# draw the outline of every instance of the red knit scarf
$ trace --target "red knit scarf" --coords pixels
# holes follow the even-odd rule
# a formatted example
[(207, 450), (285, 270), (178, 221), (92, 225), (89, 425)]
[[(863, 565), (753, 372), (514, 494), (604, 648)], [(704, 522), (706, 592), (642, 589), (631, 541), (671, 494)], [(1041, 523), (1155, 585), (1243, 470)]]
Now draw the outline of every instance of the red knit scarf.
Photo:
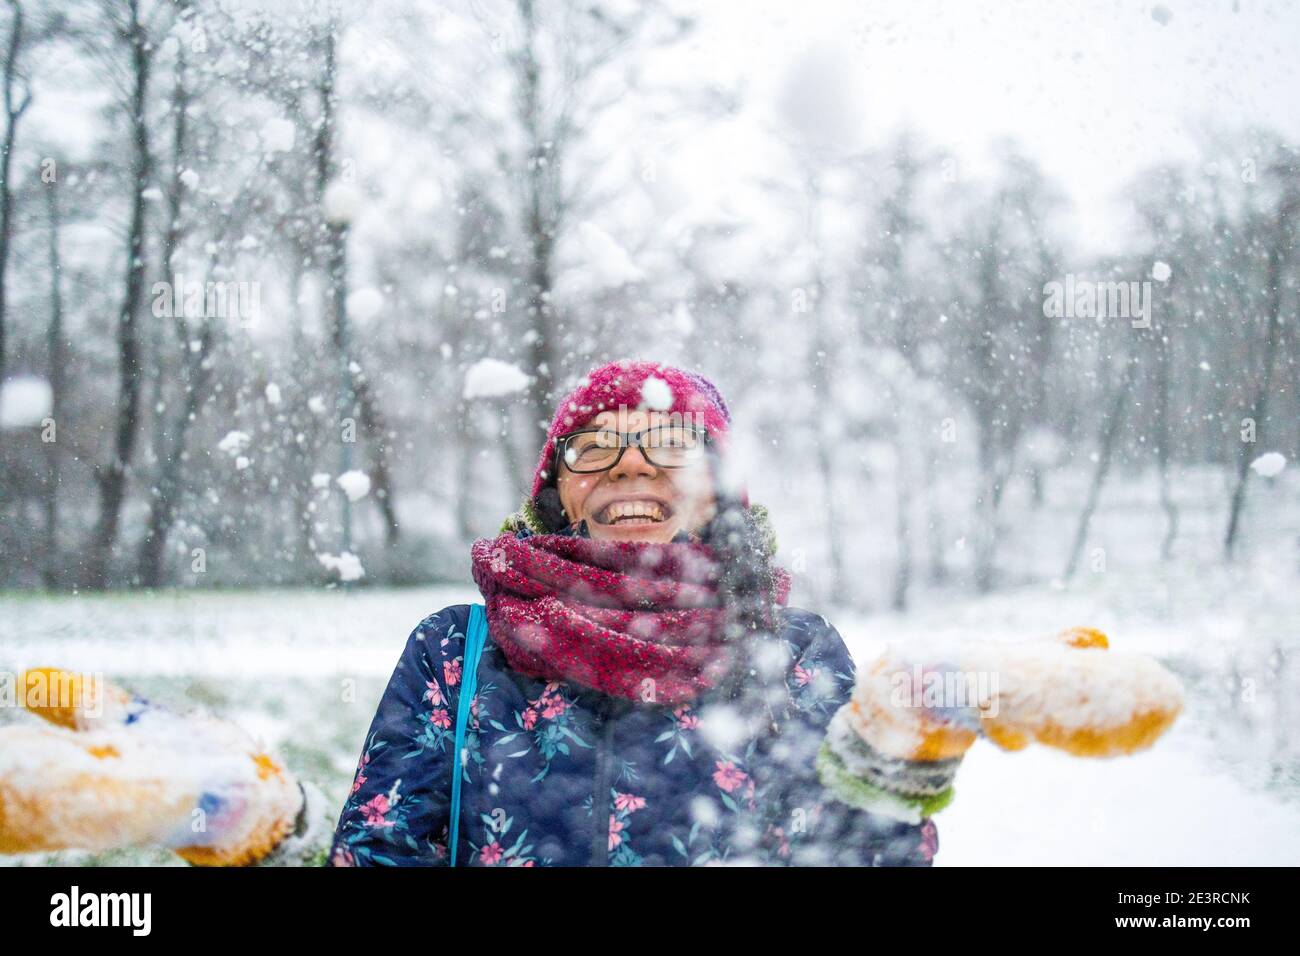
[[(725, 638), (726, 609), (718, 592), (718, 565), (711, 546), (695, 542), (655, 543), (606, 541), (547, 533), (522, 538), (506, 532), (494, 539), (481, 539), (472, 545), (472, 574), (485, 598), (490, 634), (514, 670), (541, 679), (568, 682), (630, 700), (677, 706), (716, 686), (730, 668), (733, 660)], [(775, 568), (772, 593), (767, 596), (772, 606), (786, 603), (789, 581), (785, 572)]]

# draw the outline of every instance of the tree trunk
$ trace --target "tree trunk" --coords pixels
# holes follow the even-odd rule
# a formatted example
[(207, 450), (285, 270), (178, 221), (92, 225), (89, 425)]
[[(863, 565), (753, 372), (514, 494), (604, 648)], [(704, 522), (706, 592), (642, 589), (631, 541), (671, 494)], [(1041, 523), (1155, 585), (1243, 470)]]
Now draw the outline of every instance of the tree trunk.
[(147, 587), (158, 587), (163, 581), (162, 555), (168, 534), (173, 523), (181, 491), (183, 455), (190, 425), (199, 412), (208, 379), (207, 361), (214, 339), (212, 318), (205, 316), (197, 356), (186, 360), (189, 364), (182, 407), (174, 425), (170, 443), (160, 461), (145, 536), (141, 544), (137, 572), (141, 584)]
[(807, 377), (813, 393), (817, 397), (820, 413), (815, 410), (811, 424), (816, 446), (816, 463), (821, 486), (829, 561), (828, 599), (835, 604), (846, 603), (841, 525), (835, 487), (835, 462), (826, 428), (826, 410), (835, 408), (831, 385), (834, 379), (831, 366), (833, 350), (825, 329), (824, 303), (828, 294), (826, 281), (821, 267), (820, 218), (821, 189), (817, 176), (812, 170), (805, 170), (808, 211), (807, 236), (815, 251), (815, 263), (812, 277), (812, 306), (809, 315), (812, 326), (810, 339), (813, 350)]
[[(206, 349), (212, 338), (205, 328), (198, 363), (192, 363), (188, 345), (189, 333), (182, 307), (181, 314), (173, 316), (185, 394), (180, 414), (169, 433), (163, 399), (165, 367), (161, 345), (161, 319), (157, 316), (151, 326), (156, 366), (152, 371), (151, 387), (153, 403), (156, 474), (151, 490), (150, 510), (137, 561), (137, 573), (144, 587), (158, 587), (162, 582), (162, 554), (174, 516), (181, 482), (180, 467), (191, 416), (197, 413), (199, 402), (196, 364), (200, 368), (207, 358)], [(181, 239), (181, 211), (184, 185), (181, 176), (187, 141), (187, 111), (190, 99), (186, 86), (184, 45), (179, 48), (171, 106), (173, 125), (170, 179), (167, 196), (167, 223), (160, 255), (165, 281), (172, 282), (174, 277), (173, 260)], [(183, 289), (174, 289), (174, 303), (183, 301)]]
[(998, 493), (998, 480), (992, 421), (983, 420), (978, 423), (978, 472), (977, 481), (979, 490), (976, 500), (975, 559), (975, 584), (977, 592), (983, 594), (992, 591), (995, 581)]
[(946, 543), (943, 530), (943, 514), (937, 499), (935, 475), (939, 464), (936, 456), (931, 456), (926, 464), (923, 478), (924, 498), (927, 520), (926, 536), (928, 556), (928, 579), (930, 584), (940, 586), (947, 584), (949, 577), (949, 572), (945, 557)]
[(896, 535), (897, 557), (892, 594), (891, 606), (897, 611), (905, 611), (913, 572), (909, 513), (911, 504), (910, 485), (909, 477), (906, 473), (906, 459), (903, 434), (897, 431), (894, 444), (896, 459), (895, 485), (896, 489)]
[[(314, 452), (317, 446), (315, 428), (299, 430), (302, 423), (316, 421), (308, 406), (306, 382), (295, 382), (289, 398), (292, 405), (291, 419), (294, 435), (289, 453), (292, 460), (291, 496), (294, 513), (294, 531), (297, 551), (296, 560), (301, 567), (307, 568), (315, 564), (315, 552), (312, 544), (314, 515), (311, 506), (315, 496), (315, 490), (312, 481)], [(292, 355), (308, 355), (302, 320), (302, 311), (300, 300), (306, 253), (295, 244), (292, 248), (289, 265), (289, 303), (291, 326)], [(309, 449), (296, 439), (299, 434), (312, 443)]]
[(368, 437), (374, 460), (373, 471), (376, 490), (375, 496), (384, 519), (386, 543), (391, 547), (400, 539), (400, 526), (397, 513), (389, 459), (389, 437), (385, 423), (367, 379), (364, 375), (357, 375), (353, 382), (353, 389), (360, 409), (361, 423)]
[(16, 88), (18, 80), (17, 69), (23, 41), (23, 11), (17, 0), (7, 0), (12, 10), (11, 31), (3, 68), (3, 101), (6, 123), (3, 143), (0, 147), (0, 382), (4, 381), (6, 364), (7, 288), (7, 274), (12, 238), (13, 195), (11, 178), (13, 153), (18, 122), (30, 103), (30, 93), (26, 90), (20, 100), (15, 101)]
[[(326, 221), (324, 225), (327, 297), (331, 336), (338, 363), (335, 428), (341, 430), (344, 421), (356, 415), (357, 398), (350, 349), (347, 307), (347, 240), (349, 229), (348, 223)], [(323, 209), (324, 196), (335, 175), (334, 149), (336, 96), (336, 24), (332, 19), (327, 27), (324, 39), (325, 51), (318, 87), (321, 115), (314, 144), (317, 198)], [(352, 550), (351, 503), (346, 494), (340, 497), (340, 536), (338, 546), (341, 553)], [(339, 474), (351, 471), (353, 464), (353, 443), (340, 436)]]
[(501, 403), (499, 416), (501, 425), (501, 439), (506, 469), (509, 479), (509, 493), (511, 497), (508, 508), (512, 511), (518, 507), (522, 489), (532, 488), (530, 483), (526, 477), (522, 483), (517, 476), (531, 476), (531, 468), (534, 463), (530, 461), (526, 462), (521, 458), (512, 426), (513, 422), (513, 405), (507, 401)]
[[(517, 0), (524, 38), (519, 64), (519, 114), (524, 128), (528, 151), (526, 229), (529, 252), (527, 317), (529, 326), (527, 336), (531, 381), (529, 392), (530, 412), (528, 440), (540, 447), (553, 410), (554, 388), (560, 372), (554, 310), (551, 300), (553, 285), (553, 258), (559, 210), (547, 187), (557, 174), (542, 115), (540, 68), (535, 49), (537, 30), (532, 0)], [(525, 476), (516, 475), (511, 478), (517, 482)]]
[[(49, 378), (52, 395), (51, 415), (57, 430), (62, 424), (62, 416), (67, 358), (63, 326), (60, 241), (61, 222), (56, 184), (50, 182), (45, 188), (49, 227), (48, 250), (51, 307), (48, 334)], [(45, 444), (48, 484), (44, 502), (45, 520), (45, 547), (44, 584), (49, 590), (57, 587), (61, 579), (60, 557), (58, 543), (59, 497), (61, 478), (61, 455), (57, 440)]]
[[(1282, 294), (1282, 271), (1285, 255), (1290, 247), (1290, 217), (1297, 205), (1298, 199), (1292, 195), (1284, 201), (1278, 215), (1277, 232), (1269, 252), (1266, 284), (1268, 299), (1266, 334), (1263, 359), (1264, 366), (1261, 381), (1252, 406), (1250, 417), (1254, 424), (1256, 439), (1267, 415), (1278, 342), (1282, 336), (1281, 298)], [(1224, 542), (1225, 558), (1232, 561), (1239, 530), (1239, 523), (1249, 476), (1253, 444), (1241, 441), (1238, 453), (1236, 482), (1230, 502), (1229, 519)]]
[[(383, 416), (366, 377), (353, 371), (347, 299), (348, 288), (347, 259), (348, 223), (328, 222), (326, 226), (326, 261), (332, 338), (339, 362), (339, 391), (337, 406), (340, 420), (357, 415), (368, 437), (374, 458), (373, 471), (377, 501), (384, 518), (386, 542), (391, 546), (400, 538), (400, 531), (387, 444), (389, 440)], [(315, 143), (317, 198), (322, 199), (335, 174), (334, 152), (337, 121), (337, 24), (331, 20), (325, 38), (325, 55), (319, 85), (322, 112)], [(351, 504), (346, 495), (341, 495), (341, 552), (352, 549)], [(352, 442), (342, 440), (339, 469), (343, 474), (353, 468)]]
[(472, 485), (476, 455), (475, 432), (474, 424), (471, 420), (471, 404), (462, 400), (458, 405), (455, 426), (456, 431), (457, 463), (456, 515), (458, 531), (463, 542), (470, 542), (476, 535), (473, 520)]
[(1097, 464), (1087, 499), (1080, 517), (1070, 555), (1063, 576), (1068, 582), (1073, 576), (1086, 543), (1089, 526), (1097, 506), (1102, 488), (1109, 471), (1119, 427), (1124, 417), (1124, 408), (1128, 401), (1136, 379), (1137, 365), (1131, 357), (1126, 360), (1124, 371), (1106, 418), (1103, 422)]
[(1161, 546), (1161, 560), (1167, 562), (1171, 557), (1178, 530), (1179, 514), (1173, 499), (1170, 479), (1171, 459), (1171, 429), (1169, 412), (1170, 398), (1170, 341), (1158, 323), (1153, 331), (1156, 339), (1155, 346), (1156, 423), (1155, 446), (1157, 460), (1160, 503), (1166, 519), (1166, 530)]
[(153, 50), (139, 18), (138, 6), (132, 1), (129, 36), (133, 82), (130, 105), (130, 119), (134, 148), (130, 224), (128, 234), (124, 296), (119, 316), (118, 339), (119, 395), (112, 458), (96, 475), (100, 493), (100, 510), (89, 550), (86, 582), (90, 588), (105, 588), (109, 580), (109, 568), (118, 532), (129, 472), (137, 440), (140, 391), (140, 374), (138, 320), (144, 293), (144, 245), (146, 210), (144, 194), (150, 183), (152, 162), (146, 112), (148, 87)]

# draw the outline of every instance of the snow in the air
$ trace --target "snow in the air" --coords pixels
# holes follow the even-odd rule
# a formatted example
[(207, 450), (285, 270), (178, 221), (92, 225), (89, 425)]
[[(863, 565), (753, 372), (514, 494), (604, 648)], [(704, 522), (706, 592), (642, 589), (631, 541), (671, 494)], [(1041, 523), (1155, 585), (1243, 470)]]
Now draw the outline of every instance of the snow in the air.
[(1286, 466), (1287, 462), (1285, 456), (1277, 452), (1269, 452), (1260, 456), (1250, 463), (1250, 468), (1262, 477), (1273, 478), (1280, 474)]
[(251, 436), (245, 432), (238, 430), (231, 430), (222, 438), (217, 447), (221, 451), (233, 457), (239, 456), (249, 445), (251, 441)]
[[(180, 709), (205, 706), (281, 748), (291, 770), (342, 804), (379, 697), (415, 623), (444, 606), (482, 600), (469, 575), (469, 547), (520, 507), (560, 395), (598, 363), (631, 356), (698, 371), (718, 384), (733, 421), (715, 485), (766, 507), (794, 605), (826, 616), (861, 667), (884, 654), (1024, 672), (1006, 706), (1083, 724), (1123, 721), (1140, 704), (1184, 709), (1152, 749), (1122, 759), (1082, 760), (1036, 745), (1014, 754), (980, 739), (962, 762), (953, 805), (937, 816), (940, 864), (1276, 865), (1300, 862), (1300, 513), (1296, 227), (1300, 8), (1195, 0), (1109, 4), (881, 4), (722, 0), (705, 4), (383, 2), (334, 18), (328, 4), (253, 3), (149, 3), (138, 64), (102, 1), (64, 0), (31, 8), (12, 74), (31, 104), (14, 123), (0, 323), (0, 675), (30, 663), (94, 670)], [(151, 309), (153, 282), (185, 276), (256, 294), (262, 322), (236, 320), (200, 295), (175, 317)], [(1142, 295), (1148, 314), (1051, 318), (1043, 311), (1044, 284), (1069, 281)], [(725, 705), (701, 713), (700, 733), (725, 750), (744, 739), (740, 716)], [(1109, 652), (1050, 643), (1072, 625), (1105, 630)], [(653, 376), (638, 395), (643, 409), (669, 410), (681, 395)], [(136, 136), (128, 94), (142, 64), (148, 137)], [(175, 861), (139, 848), (89, 856), (92, 863)], [(1043, 650), (1007, 664), (1002, 649), (1037, 642)], [(716, 803), (691, 807), (704, 826), (718, 821)], [(778, 648), (755, 668), (784, 673)]]
[(350, 293), (347, 299), (347, 309), (350, 316), (359, 322), (368, 322), (380, 313), (384, 305), (384, 296), (379, 290), (372, 287), (366, 287)]
[(468, 400), (477, 398), (498, 397), (523, 391), (529, 386), (530, 378), (518, 365), (492, 358), (483, 358), (474, 363), (466, 373), (462, 396)]
[(325, 215), (330, 223), (336, 225), (350, 225), (364, 209), (365, 201), (364, 195), (355, 184), (342, 180), (334, 180), (325, 190), (323, 204)]
[(49, 383), (44, 379), (33, 376), (16, 376), (0, 383), (0, 428), (16, 429), (39, 425), (52, 411), (53, 394)]
[(352, 582), (361, 579), (365, 573), (359, 557), (353, 553), (345, 551), (337, 555), (325, 553), (318, 555), (318, 559), (323, 566), (337, 573), (339, 580), (343, 582)]
[(574, 241), (578, 247), (577, 258), (581, 265), (565, 273), (557, 282), (558, 295), (580, 295), (618, 287), (642, 280), (646, 274), (628, 252), (606, 229), (593, 221), (587, 220), (578, 225)]
[(700, 721), (698, 727), (702, 737), (713, 747), (725, 753), (735, 749), (746, 737), (747, 725), (735, 708), (725, 703), (720, 703), (704, 708), (699, 715)]
[(280, 117), (272, 117), (265, 122), (261, 128), (260, 135), (263, 149), (272, 153), (290, 151), (294, 145), (296, 132), (293, 122)]
[(673, 401), (673, 395), (672, 390), (668, 383), (662, 378), (651, 376), (643, 383), (641, 391), (642, 400), (646, 408), (653, 410), (667, 410), (671, 408)]
[(371, 479), (367, 474), (359, 470), (351, 470), (340, 475), (335, 479), (337, 484), (343, 491), (349, 500), (353, 502), (359, 501), (367, 495), (371, 488)]

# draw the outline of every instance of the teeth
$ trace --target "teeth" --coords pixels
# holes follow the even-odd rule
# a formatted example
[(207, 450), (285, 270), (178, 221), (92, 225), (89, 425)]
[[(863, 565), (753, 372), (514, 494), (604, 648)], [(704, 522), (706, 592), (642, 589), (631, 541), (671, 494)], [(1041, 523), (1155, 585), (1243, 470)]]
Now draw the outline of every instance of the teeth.
[(611, 504), (605, 510), (605, 520), (609, 523), (630, 519), (642, 518), (657, 522), (664, 520), (664, 510), (658, 503), (651, 501), (627, 501)]

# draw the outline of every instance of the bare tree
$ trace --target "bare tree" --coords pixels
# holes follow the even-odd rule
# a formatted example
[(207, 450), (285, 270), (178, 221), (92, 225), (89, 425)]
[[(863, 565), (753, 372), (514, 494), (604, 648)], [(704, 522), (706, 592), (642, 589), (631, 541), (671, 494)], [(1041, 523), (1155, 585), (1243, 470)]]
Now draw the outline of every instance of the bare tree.
[[(1281, 164), (1277, 171), (1286, 176), (1283, 195), (1279, 203), (1268, 249), (1265, 282), (1265, 331), (1260, 378), (1248, 416), (1253, 428), (1260, 429), (1267, 419), (1279, 346), (1284, 337), (1282, 300), (1285, 268), (1290, 262), (1294, 249), (1294, 219), (1300, 207), (1300, 191), (1297, 187), (1296, 169), (1293, 163)], [(1252, 445), (1243, 441), (1237, 452), (1236, 480), (1230, 502), (1228, 522), (1224, 542), (1225, 557), (1229, 560), (1233, 558), (1250, 470)]]
[(1065, 580), (1071, 579), (1075, 573), (1086, 543), (1091, 522), (1099, 502), (1102, 489), (1109, 474), (1121, 428), (1128, 418), (1126, 413), (1137, 377), (1138, 365), (1133, 356), (1126, 353), (1122, 359), (1122, 369), (1118, 382), (1114, 385), (1111, 400), (1102, 419), (1097, 444), (1097, 458), (1087, 498), (1081, 511), (1069, 557), (1063, 575)]
[[(156, 587), (161, 583), (163, 550), (176, 507), (186, 434), (201, 401), (202, 377), (213, 339), (210, 317), (205, 316), (197, 351), (190, 348), (190, 336), (183, 309), (177, 309), (174, 317), (183, 388), (181, 408), (170, 429), (166, 427), (163, 411), (155, 411), (157, 471), (152, 485), (149, 514), (137, 561), (137, 574), (144, 587)], [(188, 149), (188, 112), (193, 98), (188, 81), (185, 48), (180, 46), (174, 64), (170, 109), (172, 137), (169, 173), (165, 197), (166, 215), (160, 258), (169, 280), (182, 239), (182, 206), (185, 188), (183, 172)], [(154, 392), (154, 409), (163, 407), (161, 385), (165, 375), (162, 350), (155, 347)], [(184, 290), (175, 290), (179, 298)]]
[(137, 442), (142, 378), (139, 324), (145, 297), (145, 287), (147, 213), (145, 196), (154, 171), (148, 108), (153, 60), (157, 49), (141, 0), (128, 0), (123, 4), (105, 2), (103, 10), (117, 41), (127, 49), (130, 76), (126, 112), (131, 146), (130, 207), (126, 246), (124, 286), (117, 328), (118, 399), (110, 458), (96, 473), (100, 494), (100, 509), (87, 556), (86, 583), (91, 588), (105, 588), (109, 582), (111, 562), (127, 488), (127, 482)]
[[(347, 242), (349, 222), (328, 219), (324, 224), (323, 245), (328, 287), (327, 295), (331, 332), (339, 363), (339, 417), (344, 420), (359, 411), (362, 426), (374, 452), (374, 477), (389, 544), (395, 543), (400, 534), (388, 455), (389, 435), (368, 379), (355, 370), (347, 305), (348, 285)], [(326, 192), (339, 174), (336, 154), (338, 95), (338, 20), (332, 17), (318, 30), (323, 59), (317, 81), (320, 112), (313, 149), (316, 165), (317, 200), (323, 205), (326, 200)], [(343, 550), (351, 547), (350, 499), (345, 495), (341, 498), (343, 513)], [(343, 441), (340, 469), (345, 472), (351, 468), (351, 442)]]
[[(474, 14), (486, 32), (504, 41), (513, 109), (509, 124), (480, 112), (476, 114), (481, 129), (503, 144), (497, 150), (497, 166), (510, 185), (516, 219), (526, 251), (522, 274), (525, 289), (520, 328), (530, 374), (528, 428), (523, 446), (533, 448), (549, 423), (557, 386), (566, 371), (566, 336), (571, 334), (554, 298), (557, 248), (585, 205), (592, 201), (592, 177), (583, 175), (576, 155), (581, 139), (604, 111), (625, 98), (637, 69), (625, 58), (632, 52), (676, 43), (690, 32), (694, 25), (659, 2), (645, 2), (613, 12), (573, 0), (543, 4), (530, 0), (510, 0), (493, 8), (475, 6)], [(628, 68), (621, 82), (599, 84), (606, 68), (623, 62)]]
[(9, 40), (5, 47), (3, 67), (3, 106), (5, 122), (4, 138), (0, 145), (0, 383), (4, 380), (6, 361), (6, 337), (8, 294), (8, 268), (13, 232), (13, 214), (12, 163), (19, 122), (31, 103), (31, 91), (21, 75), (19, 63), (24, 47), (24, 11), (18, 0), (6, 0), (11, 11)]

